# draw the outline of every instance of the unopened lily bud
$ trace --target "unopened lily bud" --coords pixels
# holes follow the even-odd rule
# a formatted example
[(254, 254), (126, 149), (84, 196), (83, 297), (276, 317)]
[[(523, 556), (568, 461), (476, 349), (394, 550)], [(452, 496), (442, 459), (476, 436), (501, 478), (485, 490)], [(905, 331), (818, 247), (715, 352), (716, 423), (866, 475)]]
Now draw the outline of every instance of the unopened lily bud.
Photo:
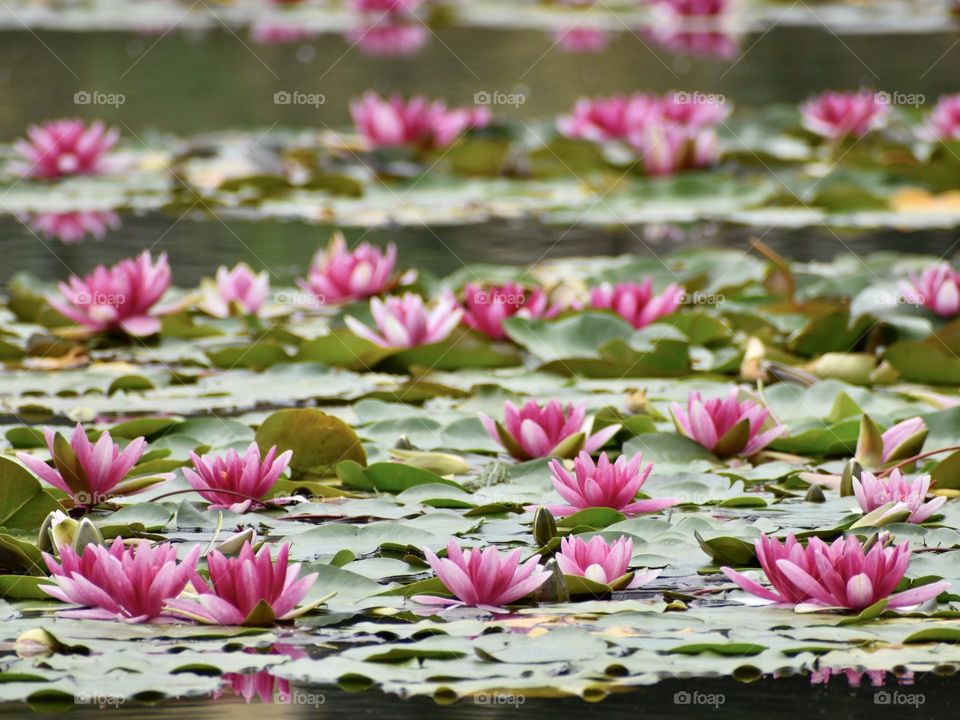
[(535, 512), (532, 531), (535, 542), (542, 547), (557, 535), (557, 526), (554, 518), (550, 512), (546, 507), (540, 506)]
[(64, 646), (56, 638), (43, 628), (33, 628), (22, 633), (15, 641), (15, 651), (20, 658), (45, 657), (63, 650)]
[(811, 485), (808, 490), (805, 496), (805, 502), (823, 503), (826, 499), (822, 490), (819, 485)]
[(839, 490), (841, 497), (854, 496), (853, 483), (854, 478), (860, 480), (863, 468), (860, 463), (855, 459), (851, 459), (845, 465), (843, 471)]

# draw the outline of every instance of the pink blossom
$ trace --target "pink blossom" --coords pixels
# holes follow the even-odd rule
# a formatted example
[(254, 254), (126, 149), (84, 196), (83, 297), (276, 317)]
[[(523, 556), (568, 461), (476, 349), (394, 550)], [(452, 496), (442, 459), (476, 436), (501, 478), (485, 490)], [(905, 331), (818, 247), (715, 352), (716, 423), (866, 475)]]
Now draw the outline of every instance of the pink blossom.
[(326, 249), (317, 251), (310, 266), (306, 280), (298, 280), (298, 286), (315, 299), (314, 304), (339, 304), (367, 298), (390, 289), (397, 256), (396, 246), (391, 243), (385, 252), (367, 243), (362, 243), (352, 250), (348, 250), (342, 233), (334, 233)]
[(362, 13), (410, 13), (417, 9), (421, 4), (423, 0), (349, 0), (349, 6), (352, 11)]
[[(228, 509), (235, 512), (246, 512), (269, 494), (288, 465), (292, 456), (292, 451), (288, 450), (276, 456), (276, 446), (272, 446), (262, 460), (259, 446), (253, 441), (242, 456), (233, 449), (229, 449), (224, 456), (212, 455), (199, 456), (194, 452), (189, 453), (195, 470), (184, 468), (183, 473), (190, 485), (205, 499), (211, 503), (210, 509)], [(242, 499), (235, 492), (253, 499)]]
[(181, 563), (176, 562), (176, 548), (170, 542), (152, 546), (148, 540), (138, 540), (130, 547), (125, 547), (123, 539), (117, 536), (109, 547), (89, 543), (79, 554), (68, 544), (60, 548), (60, 564), (50, 555), (43, 553), (43, 558), (57, 585), (40, 585), (43, 590), (59, 600), (84, 606), (89, 609), (60, 612), (64, 616), (83, 619), (120, 620), (131, 624), (160, 619), (167, 601), (178, 596), (195, 573), (201, 546), (195, 545)]
[(217, 269), (215, 285), (207, 288), (201, 306), (204, 311), (216, 317), (224, 318), (230, 316), (235, 307), (246, 315), (259, 315), (266, 300), (269, 289), (269, 276), (265, 270), (256, 275), (246, 263), (238, 263), (232, 270), (223, 265)]
[(302, 26), (293, 24), (267, 21), (259, 21), (252, 24), (250, 28), (250, 37), (253, 42), (263, 45), (281, 45), (306, 41), (315, 36), (317, 32)]
[(316, 605), (297, 608), (310, 589), (317, 577), (315, 572), (299, 578), (300, 564), (288, 565), (289, 545), (280, 544), (275, 563), (268, 545), (264, 545), (255, 556), (249, 542), (245, 542), (237, 557), (226, 557), (215, 549), (207, 555), (210, 585), (194, 572), (191, 582), (198, 594), (195, 599), (174, 599), (167, 603), (168, 610), (175, 614), (207, 624), (262, 626), (295, 619)]
[(668, 24), (651, 28), (644, 34), (654, 42), (675, 53), (697, 56), (731, 59), (739, 53), (739, 43), (737, 37), (724, 31), (692, 31), (681, 30)]
[(108, 229), (118, 229), (121, 224), (119, 216), (114, 211), (76, 211), (72, 212), (52, 212), (28, 213), (23, 216), (23, 221), (35, 232), (45, 237), (58, 239), (66, 244), (74, 244), (83, 240), (88, 234), (97, 239), (102, 239), (106, 234)]
[(960, 93), (955, 95), (941, 96), (936, 105), (926, 118), (926, 128), (932, 137), (941, 141), (953, 141), (960, 140)]
[(926, 307), (941, 317), (952, 317), (960, 313), (960, 276), (948, 263), (936, 263), (927, 269), (918, 277), (911, 273), (906, 281), (900, 281), (900, 290), (907, 302)]
[(920, 476), (912, 481), (903, 476), (899, 469), (895, 469), (886, 477), (879, 477), (868, 471), (863, 471), (859, 480), (854, 477), (853, 482), (854, 494), (862, 511), (868, 513), (889, 503), (896, 503), (888, 513), (910, 510), (910, 514), (906, 521), (910, 523), (920, 524), (936, 513), (946, 502), (947, 498), (942, 496), (926, 501), (926, 496), (931, 483), (931, 477), (927, 475)]
[(30, 126), (27, 131), (27, 138), (18, 140), (14, 145), (14, 149), (23, 159), (12, 164), (10, 170), (21, 177), (51, 179), (80, 175), (98, 174), (108, 169), (105, 157), (118, 141), (120, 135), (116, 129), (107, 129), (102, 122), (96, 121), (89, 125), (78, 119), (66, 119), (47, 122), (41, 125)]
[(586, 418), (586, 403), (568, 404), (565, 409), (558, 400), (552, 400), (542, 406), (530, 399), (520, 410), (510, 400), (504, 403), (504, 420), (502, 424), (483, 413), (478, 414), (482, 423), (490, 436), (519, 461), (551, 456), (573, 457), (582, 450), (591, 453), (599, 451), (620, 429), (620, 425), (611, 425), (591, 435), (593, 420)]
[(379, 333), (350, 316), (345, 318), (346, 325), (356, 335), (384, 348), (409, 348), (441, 342), (448, 337), (461, 320), (463, 313), (455, 298), (449, 294), (440, 295), (431, 309), (419, 295), (407, 292), (402, 296), (389, 296), (382, 300), (376, 297), (371, 299), (370, 310)]
[[(770, 411), (758, 404), (748, 400), (738, 401), (738, 389), (734, 386), (725, 398), (713, 398), (703, 402), (698, 392), (690, 392), (686, 410), (678, 403), (672, 403), (672, 413), (679, 432), (721, 457), (738, 455), (749, 456), (757, 453), (778, 437), (786, 433), (786, 428), (778, 423), (764, 431), (764, 426), (770, 415)], [(746, 431), (739, 429), (746, 424)]]
[(551, 460), (550, 465), (553, 476), (552, 480), (554, 488), (568, 504), (564, 505), (547, 505), (548, 511), (557, 516), (570, 515), (580, 510), (597, 507), (611, 508), (627, 515), (656, 512), (680, 503), (677, 498), (666, 498), (637, 500), (636, 496), (652, 471), (652, 463), (642, 467), (642, 452), (628, 460), (626, 456), (621, 456), (612, 464), (603, 452), (595, 465), (589, 453), (582, 452), (574, 459), (574, 475), (569, 474), (559, 460)]
[(619, 589), (634, 589), (650, 582), (660, 575), (658, 570), (647, 571), (636, 575), (626, 584), (617, 583), (629, 573), (629, 565), (633, 551), (632, 539), (622, 537), (610, 544), (597, 534), (588, 541), (574, 536), (569, 536), (562, 539), (560, 553), (555, 556), (560, 570), (566, 575), (578, 576)]
[(53, 458), (53, 467), (26, 452), (18, 452), (16, 457), (42, 480), (69, 495), (78, 506), (92, 506), (103, 502), (111, 497), (134, 494), (157, 482), (171, 478), (172, 474), (166, 473), (153, 476), (148, 481), (138, 478), (133, 478), (124, 482), (145, 451), (147, 441), (142, 437), (131, 440), (123, 451), (113, 441), (109, 432), (103, 431), (95, 443), (90, 442), (82, 426), (78, 422), (67, 444), (51, 427), (44, 427), (44, 433), (48, 449)]
[(896, 424), (887, 429), (882, 435), (882, 462), (907, 459), (920, 452), (928, 431), (927, 427), (923, 419), (919, 417), (915, 417)]
[(582, 98), (577, 100), (570, 115), (559, 118), (557, 123), (560, 133), (569, 138), (587, 140), (600, 143), (615, 140), (625, 140), (640, 129), (655, 121), (659, 111), (657, 99), (649, 95), (637, 93), (629, 96), (615, 95), (608, 98)]
[(661, 294), (653, 295), (651, 278), (646, 278), (641, 284), (631, 283), (624, 283), (613, 286), (606, 282), (591, 290), (591, 307), (599, 309), (610, 310), (618, 314), (636, 328), (643, 328), (660, 318), (675, 312), (681, 304), (685, 290), (677, 284), (670, 284)]
[(658, 7), (674, 16), (686, 18), (695, 17), (714, 17), (726, 13), (732, 6), (734, 0), (652, 0), (652, 4)]
[(447, 557), (441, 560), (429, 549), (425, 549), (425, 556), (432, 569), (456, 599), (427, 595), (415, 595), (412, 599), (419, 603), (452, 607), (473, 606), (492, 612), (504, 612), (503, 607), (519, 600), (540, 587), (551, 576), (538, 562), (539, 556), (535, 555), (524, 563), (520, 563), (521, 549), (515, 549), (503, 557), (494, 546), (479, 550), (462, 551), (455, 540), (451, 539), (447, 546)]
[(429, 31), (425, 26), (419, 23), (409, 23), (388, 21), (384, 22), (377, 21), (370, 24), (349, 30), (346, 34), (346, 39), (367, 54), (377, 56), (405, 56), (415, 54), (425, 46), (429, 38)]
[[(895, 547), (878, 540), (867, 552), (855, 536), (837, 539), (830, 546), (813, 536), (804, 551), (794, 544), (788, 552), (774, 539), (764, 537), (756, 542), (761, 565), (780, 596), (768, 590), (728, 567), (721, 568), (725, 575), (746, 591), (767, 600), (792, 604), (808, 602), (830, 608), (862, 610), (884, 599), (888, 599), (888, 608), (898, 608), (917, 605), (933, 599), (951, 585), (945, 581), (935, 582), (891, 594), (906, 573), (911, 551), (906, 541)], [(769, 555), (760, 557), (760, 549), (766, 542)], [(770, 576), (775, 562), (776, 572)]]
[(155, 315), (163, 311), (154, 307), (170, 286), (171, 272), (164, 252), (154, 262), (148, 250), (133, 259), (125, 259), (110, 267), (99, 265), (83, 279), (72, 275), (67, 282), (57, 284), (63, 299), (49, 295), (48, 302), (62, 315), (94, 332), (120, 330), (132, 336), (145, 336), (157, 333), (160, 329), (160, 321)]
[(514, 316), (526, 318), (552, 318), (562, 310), (561, 305), (550, 305), (548, 295), (540, 288), (528, 290), (518, 283), (509, 282), (502, 285), (497, 285), (484, 288), (474, 284), (466, 284), (465, 289), (465, 310), (463, 320), (466, 325), (496, 340), (501, 340), (507, 337), (502, 325), (505, 319)]
[(488, 125), (492, 116), (487, 108), (462, 108), (448, 109), (445, 103), (439, 100), (431, 102), (425, 96), (416, 96), (406, 101), (399, 95), (394, 95), (388, 99), (383, 99), (373, 92), (368, 90), (361, 98), (351, 102), (350, 108), (358, 133), (374, 148), (405, 146), (424, 148), (444, 148), (450, 145), (469, 129)]
[(874, 91), (862, 90), (855, 92), (826, 92), (807, 101), (801, 108), (804, 127), (815, 134), (831, 139), (840, 139), (848, 137), (861, 137), (884, 124), (889, 114), (889, 106)]

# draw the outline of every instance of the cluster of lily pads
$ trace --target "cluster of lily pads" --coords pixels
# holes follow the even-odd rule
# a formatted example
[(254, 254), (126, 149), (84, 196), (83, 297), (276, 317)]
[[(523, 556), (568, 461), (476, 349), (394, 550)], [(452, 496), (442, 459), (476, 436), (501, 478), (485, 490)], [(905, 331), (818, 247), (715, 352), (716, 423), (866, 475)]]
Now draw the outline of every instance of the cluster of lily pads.
[[(127, 667), (138, 652), (166, 670), (121, 692), (164, 690), (163, 673), (210, 665), (249, 688), (244, 672), (266, 672), (272, 678), (458, 697), (494, 687), (602, 696), (614, 688), (690, 673), (767, 674), (946, 670), (957, 662), (954, 600), (958, 477), (957, 346), (960, 277), (944, 262), (888, 256), (807, 265), (787, 262), (759, 243), (754, 254), (693, 250), (660, 260), (631, 257), (556, 261), (532, 268), (472, 267), (445, 279), (399, 269), (397, 249), (348, 245), (336, 235), (294, 287), (272, 287), (268, 271), (223, 267), (197, 291), (175, 290), (168, 261), (147, 253), (50, 286), (22, 277), (13, 281), (3, 314), (3, 409), (20, 420), (5, 430), (0, 587), (25, 656), (4, 671), (33, 678), (4, 684), (9, 698), (75, 690), (87, 662)], [(168, 644), (191, 634), (251, 643), (239, 654), (198, 642), (187, 658), (172, 661)], [(120, 657), (108, 648), (126, 636), (142, 640)], [(242, 627), (213, 637), (198, 626)], [(549, 679), (565, 663), (564, 688)], [(111, 627), (151, 627), (133, 636)]]
[(280, 134), (262, 142), (278, 160), (268, 170), (242, 154), (250, 139), (229, 137), (168, 147), (114, 150), (121, 137), (103, 123), (62, 120), (35, 125), (13, 148), (16, 157), (5, 166), (11, 182), (3, 204), (37, 234), (73, 243), (88, 235), (101, 237), (121, 222), (116, 211), (127, 207), (172, 209), (199, 202), (220, 212), (315, 219), (319, 201), (326, 216), (347, 223), (461, 221), (534, 212), (586, 222), (657, 220), (687, 221), (704, 216), (744, 222), (785, 223), (832, 221), (862, 226), (887, 222), (892, 217), (913, 225), (952, 223), (957, 212), (952, 191), (960, 157), (960, 98), (945, 95), (927, 109), (900, 105), (899, 96), (880, 91), (827, 92), (804, 103), (799, 114), (775, 109), (732, 116), (732, 105), (721, 95), (683, 91), (657, 95), (641, 93), (578, 100), (570, 112), (544, 124), (493, 116), (489, 106), (455, 107), (421, 96), (383, 98), (369, 91), (351, 103), (356, 133)]

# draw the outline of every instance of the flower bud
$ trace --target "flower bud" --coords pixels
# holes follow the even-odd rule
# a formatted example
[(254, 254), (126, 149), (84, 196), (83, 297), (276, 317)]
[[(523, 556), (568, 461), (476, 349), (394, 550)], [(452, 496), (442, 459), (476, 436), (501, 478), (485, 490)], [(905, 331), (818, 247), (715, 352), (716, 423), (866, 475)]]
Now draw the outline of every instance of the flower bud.
[(557, 535), (557, 526), (554, 518), (550, 512), (546, 507), (540, 506), (535, 512), (532, 531), (535, 542), (542, 547), (546, 545), (553, 538)]

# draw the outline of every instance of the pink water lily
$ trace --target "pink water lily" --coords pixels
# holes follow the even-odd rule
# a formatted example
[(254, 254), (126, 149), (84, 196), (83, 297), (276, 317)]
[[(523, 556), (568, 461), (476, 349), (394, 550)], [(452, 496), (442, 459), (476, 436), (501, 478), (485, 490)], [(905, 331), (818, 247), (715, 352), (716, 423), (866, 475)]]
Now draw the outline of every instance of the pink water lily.
[(453, 295), (445, 294), (436, 299), (431, 309), (420, 295), (406, 292), (402, 297), (390, 296), (384, 299), (371, 298), (370, 309), (379, 333), (350, 316), (345, 318), (346, 325), (356, 335), (384, 348), (409, 348), (441, 342), (446, 339), (460, 322), (463, 312)]
[(48, 301), (60, 314), (93, 332), (122, 331), (132, 336), (147, 336), (157, 333), (162, 325), (156, 316), (165, 312), (155, 306), (171, 284), (171, 272), (164, 252), (154, 261), (149, 252), (145, 251), (134, 259), (125, 259), (110, 267), (99, 265), (83, 279), (72, 275), (67, 282), (59, 282), (58, 287), (62, 297), (48, 296)]
[(431, 101), (423, 96), (416, 96), (406, 101), (398, 94), (385, 100), (372, 91), (368, 91), (359, 99), (352, 101), (350, 105), (351, 113), (358, 132), (372, 148), (407, 146), (423, 148), (446, 148), (468, 130), (486, 126), (491, 120), (489, 109), (482, 107), (449, 109), (443, 101)]
[(79, 554), (69, 544), (60, 548), (60, 563), (45, 552), (43, 557), (56, 585), (39, 585), (46, 593), (64, 602), (84, 606), (88, 609), (63, 611), (61, 615), (74, 618), (124, 621), (134, 623), (160, 619), (167, 601), (178, 596), (195, 573), (200, 551), (199, 544), (193, 547), (181, 563), (176, 561), (176, 547), (169, 543), (153, 545), (147, 540), (139, 540), (128, 548), (118, 536), (109, 547), (89, 543)]
[(861, 90), (856, 92), (826, 92), (810, 99), (801, 107), (803, 126), (810, 131), (823, 137), (835, 140), (850, 137), (861, 137), (884, 124), (889, 114), (890, 107), (881, 94), (870, 90)]
[(906, 459), (912, 457), (921, 451), (928, 432), (928, 429), (923, 419), (918, 416), (895, 424), (882, 433), (882, 462), (887, 463)]
[(428, 595), (416, 595), (411, 598), (418, 603), (451, 607), (472, 606), (498, 613), (505, 612), (503, 606), (516, 602), (541, 586), (551, 576), (538, 562), (539, 556), (533, 556), (524, 563), (520, 563), (521, 549), (515, 549), (503, 557), (493, 545), (481, 550), (462, 550), (452, 538), (447, 544), (447, 557), (441, 560), (429, 549), (424, 550), (427, 561), (443, 584), (455, 597), (450, 598)]
[(604, 507), (611, 508), (627, 515), (655, 512), (680, 503), (678, 498), (635, 499), (652, 470), (652, 463), (642, 467), (642, 453), (638, 453), (629, 459), (622, 455), (612, 464), (605, 453), (601, 454), (596, 464), (588, 452), (581, 452), (574, 460), (574, 475), (570, 474), (559, 460), (551, 460), (552, 482), (555, 489), (568, 504), (562, 505), (551, 504), (546, 506), (554, 516), (565, 516), (587, 508)]
[(896, 503), (889, 512), (910, 511), (907, 522), (917, 524), (922, 523), (937, 512), (946, 503), (947, 498), (941, 496), (925, 501), (931, 482), (931, 475), (924, 475), (916, 478), (912, 481), (903, 476), (899, 469), (895, 469), (887, 477), (879, 477), (868, 471), (863, 471), (859, 480), (854, 477), (853, 482), (854, 494), (863, 513), (868, 513), (890, 503)]
[(172, 473), (156, 474), (148, 478), (136, 477), (126, 480), (127, 476), (140, 459), (146, 447), (146, 440), (142, 437), (131, 440), (123, 451), (113, 441), (109, 431), (102, 432), (95, 444), (90, 442), (82, 426), (78, 422), (68, 442), (50, 427), (44, 427), (44, 434), (49, 451), (53, 458), (53, 467), (26, 452), (18, 452), (16, 457), (42, 480), (69, 495), (77, 506), (89, 507), (106, 501), (115, 496), (124, 496), (139, 492), (156, 483), (173, 477)]
[(689, 393), (686, 409), (676, 401), (671, 406), (673, 418), (679, 432), (721, 457), (754, 455), (786, 432), (786, 427), (776, 423), (764, 430), (770, 417), (770, 411), (751, 400), (738, 401), (738, 388), (732, 387), (725, 398), (714, 398), (703, 401), (698, 391)]
[(496, 340), (503, 340), (507, 336), (502, 324), (505, 319), (514, 316), (525, 318), (552, 318), (561, 311), (562, 306), (557, 304), (551, 305), (547, 294), (540, 288), (527, 289), (519, 283), (508, 282), (502, 285), (484, 287), (474, 284), (467, 284), (464, 291), (465, 301), (464, 324)]
[(885, 539), (878, 540), (865, 552), (864, 547), (855, 536), (839, 538), (830, 545), (813, 536), (804, 550), (790, 535), (784, 547), (775, 539), (764, 536), (755, 542), (758, 558), (768, 578), (779, 594), (770, 591), (728, 567), (721, 568), (725, 575), (747, 592), (766, 600), (794, 605), (807, 602), (825, 607), (861, 610), (887, 598), (890, 609), (918, 605), (934, 598), (950, 586), (950, 582), (942, 581), (920, 586), (898, 593), (891, 594), (906, 573), (911, 551), (906, 541), (895, 547), (885, 545)]
[(926, 118), (926, 128), (930, 136), (939, 141), (953, 141), (960, 140), (960, 94), (940, 96), (936, 105)]
[(22, 159), (11, 164), (10, 171), (22, 177), (49, 179), (55, 179), (71, 176), (96, 174), (108, 169), (107, 154), (117, 143), (119, 136), (117, 129), (108, 129), (100, 120), (88, 125), (78, 118), (52, 121), (39, 125), (30, 126), (27, 131), (27, 138), (18, 140), (14, 145), (14, 149)]
[(392, 242), (384, 251), (367, 243), (361, 243), (351, 251), (347, 248), (345, 239), (340, 232), (333, 234), (326, 248), (316, 253), (310, 266), (306, 280), (298, 280), (299, 287), (310, 295), (311, 300), (308, 304), (316, 306), (327, 304), (334, 305), (364, 299), (388, 290), (395, 283), (392, 277), (397, 259), (397, 248)]
[(108, 231), (119, 228), (121, 224), (119, 216), (114, 211), (75, 211), (73, 212), (45, 212), (25, 214), (22, 219), (34, 232), (48, 238), (55, 238), (66, 244), (80, 243), (88, 234), (96, 239), (102, 239)]
[(349, 0), (349, 8), (355, 12), (364, 13), (408, 13), (414, 11), (422, 2), (422, 0)]
[(656, 99), (649, 95), (638, 93), (629, 96), (617, 95), (606, 98), (582, 98), (577, 100), (570, 115), (560, 117), (557, 122), (560, 133), (569, 138), (587, 140), (600, 143), (615, 140), (625, 140), (638, 131), (649, 124), (656, 121), (659, 111)]
[(483, 413), (479, 414), (480, 420), (490, 436), (519, 461), (551, 456), (573, 457), (582, 450), (592, 454), (599, 450), (620, 430), (621, 425), (611, 425), (591, 435), (593, 420), (586, 418), (586, 403), (568, 404), (565, 409), (559, 400), (552, 400), (542, 406), (530, 399), (520, 410), (510, 400), (504, 403), (504, 420), (502, 424)]
[(237, 557), (226, 557), (215, 549), (207, 555), (210, 585), (194, 572), (191, 582), (198, 594), (195, 599), (180, 598), (167, 602), (168, 610), (175, 614), (207, 624), (258, 626), (271, 625), (279, 621), (293, 620), (316, 606), (320, 602), (297, 608), (317, 578), (316, 572), (299, 578), (300, 564), (288, 565), (289, 545), (280, 544), (275, 563), (267, 544), (255, 555), (249, 542), (245, 542)]
[(928, 267), (919, 277), (911, 273), (906, 280), (899, 283), (901, 293), (907, 302), (927, 308), (941, 317), (950, 318), (960, 313), (960, 276), (950, 264), (941, 262)]
[(680, 307), (684, 294), (684, 289), (676, 284), (670, 284), (659, 294), (653, 295), (651, 278), (647, 278), (641, 283), (623, 283), (615, 285), (604, 283), (591, 290), (591, 304), (593, 308), (610, 310), (621, 316), (636, 328), (643, 328), (660, 318), (675, 312)]
[(205, 292), (200, 307), (206, 312), (216, 317), (224, 318), (230, 316), (235, 309), (246, 315), (259, 315), (263, 308), (269, 291), (269, 276), (266, 270), (256, 273), (245, 263), (238, 263), (232, 270), (223, 265), (218, 268), (214, 285), (205, 287)]
[[(232, 448), (223, 455), (209, 455), (199, 456), (191, 451), (190, 456), (194, 469), (184, 468), (183, 473), (190, 485), (205, 499), (211, 503), (210, 509), (226, 509), (241, 513), (263, 504), (256, 501), (264, 499), (274, 487), (292, 458), (292, 451), (288, 450), (278, 455), (276, 446), (272, 446), (262, 458), (259, 446), (253, 441), (242, 456)], [(249, 497), (243, 499), (237, 493)]]
[(598, 535), (586, 541), (579, 537), (569, 536), (561, 539), (561, 550), (555, 557), (560, 570), (566, 575), (580, 576), (609, 586), (616, 590), (637, 588), (650, 582), (659, 576), (659, 570), (652, 570), (630, 576), (629, 565), (633, 550), (632, 539), (622, 537), (610, 544)]

